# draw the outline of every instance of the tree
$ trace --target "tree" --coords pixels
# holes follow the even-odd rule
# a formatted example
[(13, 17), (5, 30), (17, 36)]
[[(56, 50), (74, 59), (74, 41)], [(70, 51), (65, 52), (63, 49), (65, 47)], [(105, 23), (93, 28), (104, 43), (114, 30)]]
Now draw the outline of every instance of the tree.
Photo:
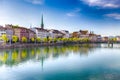
[(22, 42), (27, 42), (27, 38), (26, 37), (22, 37)]
[(85, 42), (89, 42), (90, 41), (89, 38), (83, 38), (82, 41)]
[(3, 33), (2, 38), (4, 41), (4, 42), (8, 42), (8, 38), (6, 34), (4, 34)]
[(37, 38), (37, 42), (41, 42), (41, 39), (39, 38)]
[(55, 38), (52, 40), (56, 43), (57, 42), (57, 38)]
[(117, 40), (117, 38), (110, 38), (109, 41), (114, 42), (118, 41)]
[(15, 44), (18, 40), (18, 37), (15, 35), (12, 36), (12, 40)]
[(70, 42), (73, 42), (73, 38), (68, 38), (69, 43)]
[(44, 42), (48, 42), (48, 39), (46, 38), (43, 39)]
[(73, 40), (74, 42), (78, 41), (78, 38), (73, 38)]
[(62, 38), (59, 38), (56, 40), (61, 41), (62, 41)]
[(35, 42), (35, 38), (31, 38), (31, 40), (30, 38), (31, 42)]

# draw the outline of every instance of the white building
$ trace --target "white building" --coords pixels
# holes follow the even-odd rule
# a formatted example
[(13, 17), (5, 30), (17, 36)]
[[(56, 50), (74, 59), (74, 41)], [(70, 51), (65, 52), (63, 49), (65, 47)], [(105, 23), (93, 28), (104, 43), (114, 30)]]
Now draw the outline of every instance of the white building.
[(2, 26), (0, 26), (0, 36), (3, 36), (1, 35), (6, 34), (6, 29)]
[(36, 33), (36, 37), (38, 38), (42, 38), (41, 39), (49, 37), (50, 35), (48, 30), (41, 28), (32, 28), (30, 29)]
[(53, 38), (62, 38), (64, 34), (61, 32), (57, 30), (52, 29), (50, 30), (49, 31), (50, 37)]
[(61, 30), (61, 31), (64, 35), (62, 36), (65, 38), (70, 38), (70, 34), (69, 31), (65, 30)]
[(97, 41), (100, 42), (102, 41), (102, 36), (101, 35), (97, 35)]
[(90, 32), (89, 37), (90, 41), (95, 42), (101, 42), (102, 40), (102, 39), (101, 35), (91, 34)]
[(6, 35), (7, 35), (9, 40), (12, 40), (12, 36), (14, 35), (14, 31), (13, 30), (10, 26), (11, 26), (13, 25), (6, 24), (5, 27), (6, 31), (5, 29), (6, 33)]
[(1, 46), (3, 42), (4, 44), (4, 40), (2, 39), (2, 35), (5, 34), (6, 34), (5, 28), (2, 26), (0, 26), (0, 44)]

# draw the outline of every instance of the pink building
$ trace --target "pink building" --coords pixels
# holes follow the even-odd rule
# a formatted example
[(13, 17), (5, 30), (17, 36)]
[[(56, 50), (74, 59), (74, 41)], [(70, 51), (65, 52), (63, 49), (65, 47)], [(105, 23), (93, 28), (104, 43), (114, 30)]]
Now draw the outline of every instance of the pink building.
[(11, 25), (6, 25), (5, 27), (9, 29), (12, 29), (13, 31), (13, 35), (16, 35), (19, 39), (20, 42), (22, 39), (22, 37), (27, 37), (25, 38), (30, 39), (34, 37), (35, 39), (35, 33), (29, 29), (23, 27)]

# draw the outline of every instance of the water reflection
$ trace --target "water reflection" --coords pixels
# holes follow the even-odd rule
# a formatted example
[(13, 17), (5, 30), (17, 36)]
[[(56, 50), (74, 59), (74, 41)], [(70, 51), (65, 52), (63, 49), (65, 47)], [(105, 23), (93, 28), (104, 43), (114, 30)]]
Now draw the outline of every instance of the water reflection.
[(80, 45), (58, 46), (55, 47), (51, 46), (46, 47), (30, 48), (16, 49), (0, 50), (0, 80), (64, 80), (72, 80), (74, 77), (74, 80), (119, 80), (120, 78), (120, 54), (120, 44), (115, 44), (111, 47), (106, 44), (82, 44), (84, 45)]
[[(61, 56), (68, 56), (70, 54), (79, 54), (81, 56), (86, 56), (86, 57), (92, 53), (98, 48), (102, 48), (100, 47), (107, 48), (112, 48), (106, 45), (108, 44), (83, 44), (81, 45), (76, 45), (72, 46), (74, 45), (64, 46), (54, 46), (56, 47), (50, 46), (46, 47), (32, 48), (15, 49), (1, 50), (0, 55), (0, 65), (4, 65), (9, 66), (18, 65), (18, 64), (29, 60), (33, 60), (37, 61), (37, 60), (39, 61), (40, 59), (42, 66), (44, 61), (44, 60), (48, 58), (57, 58)], [(118, 45), (117, 46), (118, 48)]]
[(95, 48), (92, 48), (96, 45), (92, 46), (94, 45), (85, 44), (87, 45), (79, 45), (71, 46), (73, 45), (69, 46), (57, 46), (53, 47), (49, 46), (47, 47), (31, 48), (15, 49), (2, 50), (0, 53), (0, 65), (6, 64), (4, 65), (11, 66), (16, 65), (25, 61), (30, 60), (42, 60), (42, 62), (46, 59), (50, 57), (53, 58), (58, 58), (60, 56), (68, 56), (70, 52), (71, 53), (73, 53), (77, 54), (75, 53), (82, 55), (88, 56), (89, 52), (94, 51)]

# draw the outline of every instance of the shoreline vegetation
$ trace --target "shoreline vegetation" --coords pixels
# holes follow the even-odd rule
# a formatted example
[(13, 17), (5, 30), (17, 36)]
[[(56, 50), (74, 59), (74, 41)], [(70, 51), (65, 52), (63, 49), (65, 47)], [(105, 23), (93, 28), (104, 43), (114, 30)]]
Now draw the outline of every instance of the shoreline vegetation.
[(99, 44), (104, 43), (109, 45), (110, 44), (114, 45), (112, 44), (116, 43), (120, 43), (120, 42), (112, 41), (101, 41), (97, 42), (99, 41), (94, 42), (88, 41), (58, 41), (60, 42), (55, 41), (53, 42), (38, 42), (40, 43), (36, 42), (32, 42), (31, 44), (31, 42), (27, 43), (29, 42), (24, 43), (26, 42), (22, 42), (10, 43), (11, 42), (1, 44), (0, 47), (0, 49), (7, 49), (18, 48), (22, 48), (35, 47), (48, 46), (57, 46), (68, 45), (81, 44)]
[(41, 39), (43, 38), (35, 38), (29, 39), (25, 37), (23, 37), (21, 41), (19, 40), (17, 36), (13, 36), (11, 40), (8, 39), (6, 35), (4, 35), (3, 38), (4, 42), (0, 43), (0, 49), (15, 48), (20, 48), (33, 47), (48, 46), (57, 46), (62, 45), (77, 44), (90, 44), (99, 43), (103, 43), (112, 44), (113, 46), (113, 43), (120, 43), (120, 42), (117, 41), (116, 38), (105, 40), (107, 41), (99, 40), (92, 40), (89, 38), (48, 38), (50, 37), (45, 38)]

